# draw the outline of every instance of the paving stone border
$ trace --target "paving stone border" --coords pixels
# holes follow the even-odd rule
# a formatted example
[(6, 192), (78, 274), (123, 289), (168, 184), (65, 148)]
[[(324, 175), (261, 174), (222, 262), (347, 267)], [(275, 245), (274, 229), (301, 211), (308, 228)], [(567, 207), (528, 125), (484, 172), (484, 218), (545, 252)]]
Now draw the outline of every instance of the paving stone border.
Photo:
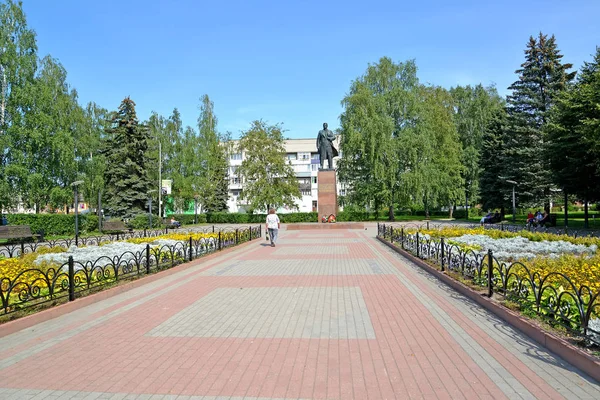
[(597, 359), (569, 343), (563, 339), (543, 329), (524, 318), (520, 315), (508, 309), (451, 277), (445, 273), (434, 268), (422, 260), (381, 238), (377, 237), (379, 241), (387, 246), (394, 251), (434, 276), (441, 281), (450, 286), (458, 292), (463, 295), (474, 301), (485, 309), (491, 312), (533, 340), (589, 375), (600, 382), (600, 360)]

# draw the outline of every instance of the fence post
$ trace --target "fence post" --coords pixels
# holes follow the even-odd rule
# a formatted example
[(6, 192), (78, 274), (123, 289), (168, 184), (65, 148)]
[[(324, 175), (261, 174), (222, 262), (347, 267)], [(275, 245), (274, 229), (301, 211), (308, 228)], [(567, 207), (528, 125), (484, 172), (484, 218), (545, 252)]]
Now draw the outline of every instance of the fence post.
[(168, 227), (165, 227), (165, 234), (168, 234)]
[(390, 243), (393, 243), (393, 227), (391, 227), (390, 230)]
[(429, 221), (426, 222), (427, 230), (429, 230)]
[(69, 256), (68, 263), (69, 272), (68, 270), (69, 278), (69, 301), (74, 301), (75, 299), (75, 293), (74, 272), (74, 261), (72, 256)]
[(419, 233), (417, 230), (416, 236), (416, 240), (417, 254), (417, 258), (420, 258), (419, 237)]
[(445, 251), (444, 247), (445, 243), (444, 238), (441, 238), (441, 271), (443, 272), (445, 269), (444, 261)]
[(215, 228), (213, 224), (212, 229), (213, 234), (215, 232)]
[(236, 246), (239, 242), (239, 230), (240, 229), (236, 228), (236, 233), (235, 242)]
[(146, 237), (147, 233), (146, 232), (146, 228), (144, 228), (144, 239)]
[(149, 274), (150, 272), (150, 246), (148, 243), (146, 246), (146, 273)]
[(21, 242), (21, 255), (23, 256), (25, 253), (24, 243), (24, 239), (22, 239)]
[(221, 238), (221, 231), (219, 231), (218, 234), (218, 249), (220, 250), (222, 249)]
[(189, 241), (189, 261), (192, 261), (193, 257), (192, 246), (192, 236), (190, 236)]
[(492, 297), (493, 291), (492, 283), (493, 269), (493, 256), (492, 251), (490, 248), (488, 251), (488, 297)]

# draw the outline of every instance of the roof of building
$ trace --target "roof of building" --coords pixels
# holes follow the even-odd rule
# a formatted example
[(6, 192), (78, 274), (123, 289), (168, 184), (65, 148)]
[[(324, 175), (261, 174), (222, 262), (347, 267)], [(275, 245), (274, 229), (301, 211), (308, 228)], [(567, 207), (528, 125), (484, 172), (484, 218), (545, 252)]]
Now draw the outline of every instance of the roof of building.
[[(317, 152), (316, 143), (316, 138), (312, 138), (310, 139), (286, 139), (285, 144), (286, 152), (290, 153), (303, 152)], [(334, 146), (339, 150), (340, 138), (339, 134), (334, 141)], [(232, 142), (235, 144), (240, 140), (233, 140)]]

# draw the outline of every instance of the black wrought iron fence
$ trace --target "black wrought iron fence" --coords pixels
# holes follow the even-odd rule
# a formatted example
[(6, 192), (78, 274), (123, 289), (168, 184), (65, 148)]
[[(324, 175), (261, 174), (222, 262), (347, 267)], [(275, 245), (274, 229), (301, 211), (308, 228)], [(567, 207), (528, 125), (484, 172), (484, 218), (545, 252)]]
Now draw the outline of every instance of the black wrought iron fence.
[(146, 243), (144, 249), (139, 251), (126, 251), (115, 257), (102, 256), (92, 261), (80, 261), (69, 255), (68, 261), (59, 266), (47, 268), (32, 268), (20, 271), (13, 277), (0, 277), (0, 296), (1, 306), (0, 315), (7, 314), (67, 298), (70, 301), (96, 287), (114, 283), (121, 280), (170, 268), (181, 263), (195, 259), (207, 254), (259, 238), (262, 234), (261, 225), (253, 227), (227, 228), (217, 231), (215, 235), (208, 238), (195, 239), (191, 235), (188, 240), (177, 241), (171, 244), (153, 245)]
[(195, 228), (191, 230), (187, 230), (182, 228), (176, 229), (162, 228), (164, 229), (147, 229), (136, 231), (129, 231), (118, 233), (109, 233), (84, 237), (47, 240), (40, 242), (23, 240), (13, 243), (0, 245), (0, 258), (11, 258), (18, 257), (23, 254), (27, 254), (34, 253), (40, 249), (45, 248), (62, 247), (67, 249), (74, 245), (77, 246), (86, 246), (99, 245), (115, 241), (132, 239), (157, 237), (170, 233), (204, 233), (233, 232), (236, 230), (244, 230), (249, 228), (245, 226), (239, 227), (229, 226), (215, 227), (214, 225), (200, 228)]
[(388, 226), (392, 226), (396, 229), (402, 227), (420, 230), (427, 229), (441, 229), (446, 227), (467, 228), (476, 228), (491, 229), (511, 232), (516, 233), (525, 230), (531, 232), (547, 233), (559, 235), (567, 235), (573, 237), (600, 237), (600, 230), (562, 228), (556, 227), (532, 226), (524, 224), (507, 224), (503, 223), (489, 224), (460, 223), (425, 221), (426, 222), (399, 223), (385, 224)]
[(409, 226), (396, 227), (384, 224), (378, 224), (378, 237), (395, 245), (443, 271), (453, 272), (475, 285), (486, 289), (489, 297), (496, 293), (511, 302), (519, 304), (522, 313), (540, 316), (553, 326), (558, 326), (583, 337), (590, 343), (600, 346), (600, 291), (595, 291), (587, 285), (578, 285), (566, 274), (559, 272), (540, 273), (524, 263), (503, 261), (496, 258), (491, 250), (484, 254), (468, 249), (464, 249), (445, 238), (434, 239)]

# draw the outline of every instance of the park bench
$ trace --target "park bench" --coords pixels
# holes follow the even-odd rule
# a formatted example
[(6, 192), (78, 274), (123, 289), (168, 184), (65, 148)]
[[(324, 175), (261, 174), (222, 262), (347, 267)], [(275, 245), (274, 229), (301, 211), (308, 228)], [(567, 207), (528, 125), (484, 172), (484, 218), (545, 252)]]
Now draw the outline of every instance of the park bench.
[(30, 226), (26, 225), (10, 225), (6, 226), (0, 226), (0, 239), (19, 239), (38, 238), (41, 236), (38, 234), (32, 234)]
[(107, 221), (102, 223), (102, 230), (105, 231), (115, 233), (124, 233), (127, 231), (132, 231), (132, 229), (125, 226), (125, 224), (121, 221)]

